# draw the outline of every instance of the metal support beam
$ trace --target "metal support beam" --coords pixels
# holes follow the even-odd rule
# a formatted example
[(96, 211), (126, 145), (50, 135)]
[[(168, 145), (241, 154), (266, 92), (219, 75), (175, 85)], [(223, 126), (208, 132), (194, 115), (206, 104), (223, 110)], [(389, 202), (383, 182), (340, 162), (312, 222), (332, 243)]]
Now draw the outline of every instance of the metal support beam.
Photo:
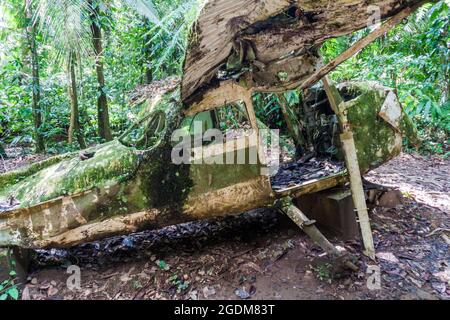
[(339, 94), (336, 88), (331, 85), (326, 75), (322, 80), (323, 81), (325, 90), (332, 108), (337, 113), (342, 134), (340, 136), (346, 163), (346, 165), (350, 179), (350, 186), (351, 188), (353, 201), (357, 212), (362, 237), (365, 249), (364, 254), (365, 254), (372, 259), (375, 259), (375, 251), (371, 227), (367, 209), (361, 175), (359, 167), (355, 144), (351, 130), (351, 129), (348, 125), (346, 116), (341, 103), (342, 99)]
[(318, 229), (315, 225), (315, 221), (310, 219), (297, 207), (293, 203), (291, 197), (286, 197), (277, 201), (276, 205), (275, 205), (278, 210), (285, 214), (298, 226), (318, 245), (333, 259), (338, 259), (347, 258), (342, 260), (343, 266), (356, 272), (359, 269), (349, 260), (351, 259), (345, 257), (344, 254), (335, 247)]

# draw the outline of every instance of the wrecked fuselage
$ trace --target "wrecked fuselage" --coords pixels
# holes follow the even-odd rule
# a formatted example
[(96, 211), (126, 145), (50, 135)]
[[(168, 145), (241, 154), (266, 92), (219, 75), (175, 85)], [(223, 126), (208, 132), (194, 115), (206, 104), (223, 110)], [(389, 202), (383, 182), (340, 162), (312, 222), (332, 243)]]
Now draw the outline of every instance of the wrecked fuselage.
[[(321, 66), (317, 49), (326, 39), (347, 34), (367, 26), (373, 14), (367, 8), (367, 1), (269, 0), (209, 0), (205, 5), (191, 31), (180, 86), (159, 95), (146, 106), (137, 123), (116, 140), (84, 151), (80, 154), (71, 154), (55, 157), (21, 170), (0, 175), (0, 246), (16, 246), (32, 248), (64, 247), (111, 236), (193, 220), (233, 214), (260, 207), (271, 206), (279, 199), (327, 189), (348, 181), (345, 166), (338, 166), (344, 161), (338, 126), (344, 118), (354, 135), (360, 169), (363, 173), (398, 155), (401, 150), (403, 131), (413, 138), (415, 132), (392, 90), (371, 84), (344, 84), (339, 89), (344, 100), (336, 114), (322, 90), (312, 90), (304, 96), (304, 106), (297, 106), (304, 114), (285, 109), (290, 128), (294, 130), (297, 149), (292, 164), (280, 164), (281, 169), (298, 172), (294, 180), (289, 173), (277, 180), (278, 154), (265, 143), (279, 140), (256, 115), (252, 96), (257, 92), (282, 92), (296, 88)], [(376, 19), (387, 19), (405, 10), (409, 12), (426, 1), (420, 0), (377, 0), (369, 3), (376, 6), (379, 14)], [(300, 220), (301, 215), (285, 205), (287, 211), (295, 213)], [(303, 125), (301, 131), (295, 123)]]
[[(193, 220), (238, 213), (252, 209), (272, 205), (277, 199), (287, 196), (295, 197), (333, 187), (347, 181), (346, 166), (320, 176), (313, 176), (279, 187), (274, 185), (278, 172), (273, 171), (261, 138), (251, 139), (267, 128), (256, 116), (252, 100), (253, 91), (240, 86), (233, 81), (228, 81), (204, 95), (203, 99), (186, 108), (180, 101), (178, 88), (161, 95), (145, 107), (139, 121), (118, 139), (86, 150), (79, 154), (69, 154), (48, 159), (24, 169), (0, 175), (0, 202), (5, 210), (0, 213), (0, 246), (17, 246), (30, 248), (65, 247), (110, 236), (129, 233)], [(401, 151), (402, 133), (413, 130), (407, 117), (402, 111), (394, 92), (390, 89), (369, 83), (347, 83), (338, 88), (345, 99), (346, 116), (354, 133), (361, 172), (365, 172), (398, 155)], [(310, 113), (307, 120), (310, 131), (310, 149), (302, 152), (314, 154), (314, 162), (325, 158), (343, 162), (338, 138), (333, 129), (337, 121), (322, 90), (312, 90), (303, 102)], [(226, 131), (246, 127), (245, 134), (227, 140), (196, 144), (191, 131), (196, 121), (201, 123), (201, 136), (211, 129)], [(176, 151), (182, 139), (174, 139), (176, 132), (185, 132), (187, 137), (193, 137), (194, 143), (190, 145), (187, 163), (176, 163), (173, 156), (179, 156)], [(329, 156), (320, 150), (321, 142), (314, 142), (314, 128), (320, 128), (324, 141), (338, 151)], [(237, 123), (229, 122), (230, 111)], [(242, 163), (236, 160), (243, 155), (246, 160)]]

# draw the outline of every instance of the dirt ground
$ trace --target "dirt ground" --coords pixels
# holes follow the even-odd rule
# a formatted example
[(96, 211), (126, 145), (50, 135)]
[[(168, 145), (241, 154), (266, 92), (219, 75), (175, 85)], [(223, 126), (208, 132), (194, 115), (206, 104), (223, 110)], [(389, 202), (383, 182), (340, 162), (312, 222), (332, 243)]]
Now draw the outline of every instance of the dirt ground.
[(37, 154), (32, 154), (32, 151), (28, 148), (16, 147), (14, 148), (9, 148), (6, 150), (8, 158), (4, 159), (3, 157), (0, 157), (0, 174), (14, 170), (20, 169), (26, 166), (31, 163), (40, 161), (44, 160), (50, 156)]
[[(22, 299), (257, 299), (450, 299), (450, 183), (449, 179), (450, 161), (435, 157), (428, 158), (417, 155), (405, 154), (367, 175), (367, 180), (399, 189), (403, 195), (402, 203), (390, 209), (377, 206), (371, 209), (371, 218), (377, 255), (376, 263), (361, 255), (361, 245), (359, 240), (345, 241), (331, 239), (357, 258), (359, 272), (335, 274), (326, 260), (320, 257), (323, 252), (287, 218), (269, 209), (264, 209), (222, 219), (189, 223), (88, 244), (66, 250), (40, 250), (33, 253), (32, 269), (23, 293)], [(80, 288), (70, 290), (68, 285), (75, 283), (67, 271), (71, 264), (80, 268)], [(381, 271), (378, 288), (376, 266)]]

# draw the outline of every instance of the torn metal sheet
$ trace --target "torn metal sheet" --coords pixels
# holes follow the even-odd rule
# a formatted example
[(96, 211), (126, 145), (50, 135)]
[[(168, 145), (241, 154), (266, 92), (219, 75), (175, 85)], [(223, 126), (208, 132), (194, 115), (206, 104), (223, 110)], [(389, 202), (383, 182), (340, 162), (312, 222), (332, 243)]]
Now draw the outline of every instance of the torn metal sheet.
[(400, 131), (400, 124), (402, 117), (402, 109), (395, 93), (391, 91), (387, 96), (385, 101), (379, 113), (379, 116), (392, 126), (395, 130)]
[(214, 85), (226, 78), (237, 77), (244, 72), (250, 72), (252, 82), (247, 82), (247, 86), (264, 88), (268, 91), (272, 88), (287, 86), (290, 82), (298, 82), (305, 79), (317, 70), (320, 60), (315, 50), (327, 39), (344, 35), (366, 27), (374, 21), (374, 7), (382, 20), (393, 16), (403, 9), (426, 2), (421, 0), (407, 0), (403, 1), (391, 0), (364, 1), (360, 0), (349, 1), (343, 0), (330, 1), (326, 0), (212, 0), (207, 1), (190, 33), (182, 80), (182, 101), (187, 102), (193, 99), (210, 85)]

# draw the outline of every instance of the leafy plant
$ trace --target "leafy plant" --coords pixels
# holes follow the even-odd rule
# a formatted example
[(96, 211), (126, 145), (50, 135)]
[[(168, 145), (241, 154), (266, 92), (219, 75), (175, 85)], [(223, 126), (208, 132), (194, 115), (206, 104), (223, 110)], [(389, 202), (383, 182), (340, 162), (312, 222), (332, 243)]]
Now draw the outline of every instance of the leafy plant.
[(158, 260), (157, 259), (156, 264), (161, 270), (165, 270), (166, 271), (170, 269), (170, 265), (168, 264), (163, 260)]
[(186, 290), (189, 286), (190, 281), (184, 281), (179, 278), (178, 275), (174, 274), (169, 278), (169, 280), (172, 285), (176, 286), (177, 290), (177, 293), (180, 293)]
[[(339, 66), (331, 75), (336, 81), (355, 80), (376, 80), (397, 90), (400, 101), (404, 109), (414, 120), (425, 143), (423, 152), (442, 153), (448, 152), (448, 139), (450, 124), (449, 110), (450, 98), (450, 0), (441, 0), (434, 4), (425, 5), (409, 18), (407, 22), (396, 27), (384, 37), (379, 39), (367, 47), (360, 53)], [(336, 57), (356, 41), (368, 34), (370, 30), (366, 29), (347, 36), (329, 40), (321, 47), (321, 53), (327, 62)]]
[(332, 265), (329, 263), (322, 263), (324, 264), (320, 264), (312, 268), (315, 273), (316, 277), (321, 281), (326, 281), (330, 282), (331, 280), (331, 275)]
[(0, 285), (0, 300), (8, 300), (6, 299), (18, 300), (19, 298), (19, 290), (16, 284), (16, 280), (17, 276), (15, 269), (16, 262), (14, 260), (11, 256), (11, 253), (9, 249), (7, 252), (7, 257), (10, 262), (11, 269), (9, 272), (9, 278), (4, 280)]
[[(404, 23), (398, 26), (337, 68), (330, 76), (336, 81), (355, 80), (375, 80), (396, 89), (404, 109), (412, 117), (425, 141), (423, 152), (448, 153), (450, 82), (450, 43), (449, 0), (442, 0), (422, 7)], [(103, 54), (105, 85), (102, 91), (107, 95), (111, 130), (114, 136), (120, 135), (131, 123), (136, 110), (130, 107), (127, 98), (128, 94), (140, 84), (174, 75), (181, 75), (188, 34), (205, 0), (155, 0), (151, 1), (123, 0), (92, 0), (100, 13), (96, 20), (103, 28)], [(98, 137), (97, 100), (99, 94), (97, 76), (95, 70), (90, 25), (90, 8), (85, 0), (62, 0), (53, 5), (53, 0), (32, 0), (39, 5), (36, 21), (40, 26), (36, 35), (40, 68), (41, 109), (43, 123), (39, 131), (45, 139), (47, 150), (51, 153), (70, 151), (79, 147), (67, 144), (70, 121), (70, 102), (67, 90), (67, 65), (56, 62), (67, 56), (67, 51), (78, 51), (77, 72), (77, 89), (79, 96), (79, 119), (87, 145), (102, 142)], [(0, 138), (5, 146), (14, 141), (23, 146), (33, 146), (33, 127), (32, 92), (37, 89), (32, 86), (30, 63), (24, 33), (23, 0), (7, 0), (0, 3), (0, 108)], [(256, 93), (253, 98), (258, 117), (273, 128), (284, 130), (283, 117), (276, 94)], [(368, 28), (346, 36), (328, 40), (320, 49), (325, 62), (334, 58), (355, 42), (370, 33)], [(301, 107), (300, 92), (295, 90), (284, 94), (289, 104)]]

